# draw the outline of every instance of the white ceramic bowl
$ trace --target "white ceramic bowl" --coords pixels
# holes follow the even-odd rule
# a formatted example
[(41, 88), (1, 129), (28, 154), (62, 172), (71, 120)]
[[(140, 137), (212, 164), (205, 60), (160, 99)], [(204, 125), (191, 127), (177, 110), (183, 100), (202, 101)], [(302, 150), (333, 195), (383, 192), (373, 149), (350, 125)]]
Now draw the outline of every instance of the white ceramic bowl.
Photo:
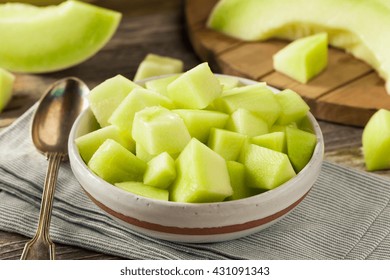
[[(225, 202), (201, 204), (170, 202), (151, 199), (133, 194), (122, 190), (108, 183), (90, 171), (82, 159), (75, 144), (74, 139), (90, 131), (94, 118), (89, 108), (76, 120), (70, 134), (69, 143), (69, 158), (72, 170), (83, 189), (90, 199), (109, 215), (123, 225), (143, 234), (165, 240), (180, 242), (199, 243), (223, 241), (239, 238), (259, 231), (271, 225), (282, 218), (298, 205), (305, 197), (318, 177), (323, 159), (324, 145), (322, 134), (319, 125), (313, 116), (308, 113), (318, 141), (311, 159), (307, 166), (293, 178), (275, 189), (248, 198)], [(243, 84), (251, 84), (255, 81), (240, 79)]]

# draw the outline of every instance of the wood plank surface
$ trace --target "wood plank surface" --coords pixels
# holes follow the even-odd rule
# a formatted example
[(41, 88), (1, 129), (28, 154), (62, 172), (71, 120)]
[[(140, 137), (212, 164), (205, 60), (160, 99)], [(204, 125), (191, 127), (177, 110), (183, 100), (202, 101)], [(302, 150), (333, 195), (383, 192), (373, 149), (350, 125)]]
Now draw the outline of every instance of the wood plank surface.
[(277, 51), (286, 46), (289, 42), (275, 39), (259, 42), (245, 42), (227, 36), (207, 28), (207, 17), (218, 0), (187, 0), (185, 8), (188, 33), (195, 50), (201, 59), (209, 62), (214, 71), (222, 73), (241, 76), (260, 81), (265, 81), (270, 85), (280, 89), (289, 88), (299, 93), (309, 104), (315, 117), (322, 120), (357, 126), (364, 126), (372, 114), (380, 108), (390, 109), (390, 95), (385, 93), (384, 82), (370, 66), (341, 50), (330, 47), (328, 66), (323, 72), (306, 84), (302, 84), (278, 72), (273, 69), (272, 57)]

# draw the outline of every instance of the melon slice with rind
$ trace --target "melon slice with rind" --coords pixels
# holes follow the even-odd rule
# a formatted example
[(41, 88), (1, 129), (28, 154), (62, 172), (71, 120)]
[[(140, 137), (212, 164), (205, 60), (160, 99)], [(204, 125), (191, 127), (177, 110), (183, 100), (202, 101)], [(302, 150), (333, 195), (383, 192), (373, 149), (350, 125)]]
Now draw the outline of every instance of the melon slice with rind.
[(11, 73), (5, 70), (0, 68), (0, 112), (6, 107), (10, 100), (11, 100), (13, 87), (15, 79), (15, 76)]
[(104, 180), (112, 184), (119, 182), (130, 181), (138, 181), (142, 182), (144, 173), (146, 169), (146, 163), (141, 160), (128, 150), (112, 139), (107, 139), (98, 149), (93, 155), (88, 163), (88, 167), (96, 174)]
[(301, 83), (306, 83), (310, 80), (315, 77), (325, 69), (328, 63), (328, 46), (327, 33), (321, 33), (301, 38), (294, 41), (276, 53), (273, 57), (273, 64), (276, 71), (280, 72)]
[(82, 2), (69, 0), (62, 3), (57, 6), (37, 7), (28, 4), (10, 3), (0, 5), (0, 66), (10, 71), (32, 73), (40, 73), (56, 71), (81, 63), (95, 54), (111, 39), (119, 24), (122, 15), (118, 12)]
[(390, 11), (388, 1), (384, 0), (379, 1), (333, 0), (318, 0), (314, 1), (300, 0), (244, 0), (221, 0), (215, 7), (208, 20), (208, 26), (216, 30), (237, 38), (250, 41), (265, 40), (272, 38), (279, 38), (293, 40), (320, 32), (327, 32), (330, 45), (343, 49), (372, 66), (386, 82), (386, 90), (390, 95), (390, 54), (389, 50), (390, 38)]

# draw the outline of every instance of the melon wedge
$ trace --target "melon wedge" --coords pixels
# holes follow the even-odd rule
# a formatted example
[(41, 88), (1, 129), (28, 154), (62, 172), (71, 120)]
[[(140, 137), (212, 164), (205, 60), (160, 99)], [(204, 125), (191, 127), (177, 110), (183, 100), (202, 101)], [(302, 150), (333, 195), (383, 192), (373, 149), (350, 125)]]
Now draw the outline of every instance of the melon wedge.
[(330, 45), (343, 49), (369, 64), (385, 79), (387, 92), (390, 93), (390, 54), (389, 50), (390, 42), (390, 5), (385, 1), (327, 0), (310, 1), (306, 0), (222, 0), (216, 6), (209, 17), (208, 26), (216, 30), (240, 39), (252, 41), (261, 40), (266, 40), (273, 37), (292, 40), (321, 32), (327, 32)]
[(117, 29), (121, 16), (120, 12), (113, 11), (82, 2), (69, 0), (57, 6), (37, 7), (28, 4), (12, 3), (0, 5), (0, 67), (16, 72), (40, 73), (61, 70), (80, 63), (89, 58), (101, 49), (109, 40)]
[(15, 76), (11, 73), (5, 70), (0, 68), (0, 112), (4, 109), (10, 100), (12, 96), (12, 92), (13, 86), (15, 80)]

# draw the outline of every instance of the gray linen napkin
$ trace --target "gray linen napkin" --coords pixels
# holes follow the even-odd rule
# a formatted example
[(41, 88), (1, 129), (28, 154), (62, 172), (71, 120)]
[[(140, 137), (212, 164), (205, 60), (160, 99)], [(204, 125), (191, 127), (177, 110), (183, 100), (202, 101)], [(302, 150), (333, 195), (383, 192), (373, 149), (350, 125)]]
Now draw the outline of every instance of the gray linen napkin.
[[(390, 181), (377, 176), (345, 168), (325, 161), (318, 180), (309, 194), (297, 208), (285, 218), (274, 225), (258, 233), (237, 240), (206, 244), (181, 244), (149, 238), (124, 228), (108, 217), (86, 197), (72, 173), (67, 162), (61, 166), (55, 197), (51, 229), (52, 239), (58, 243), (69, 244), (131, 259), (390, 259)], [(0, 230), (20, 233), (27, 236), (33, 236), (37, 222), (42, 188), (47, 166), (46, 158), (35, 150), (30, 137), (30, 124), (34, 106), (14, 123), (0, 134)]]

